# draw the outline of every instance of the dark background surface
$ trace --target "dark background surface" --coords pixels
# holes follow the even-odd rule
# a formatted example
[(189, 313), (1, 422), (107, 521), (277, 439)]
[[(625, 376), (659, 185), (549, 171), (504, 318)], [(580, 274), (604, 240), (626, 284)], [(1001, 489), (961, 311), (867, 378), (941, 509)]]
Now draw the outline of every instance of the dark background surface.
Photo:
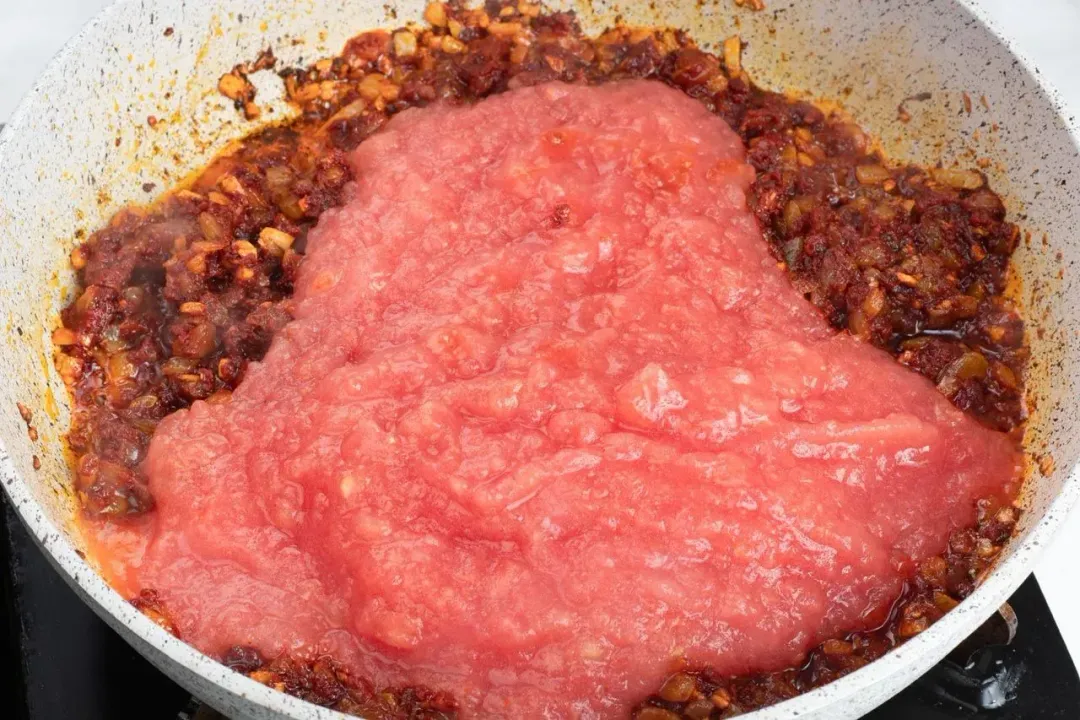
[[(88, 720), (122, 718), (169, 720), (193, 717), (199, 704), (144, 660), (88, 609), (48, 564), (0, 492), (3, 520), (0, 532), (0, 598), (4, 605), (2, 705), (4, 717), (20, 720)], [(1019, 621), (1015, 639), (1008, 647), (994, 644), (1004, 635), (1001, 618), (990, 621), (971, 651), (956, 653), (894, 699), (866, 717), (870, 720), (1073, 720), (1080, 718), (1080, 680), (1034, 577), (1029, 578), (1010, 601)]]

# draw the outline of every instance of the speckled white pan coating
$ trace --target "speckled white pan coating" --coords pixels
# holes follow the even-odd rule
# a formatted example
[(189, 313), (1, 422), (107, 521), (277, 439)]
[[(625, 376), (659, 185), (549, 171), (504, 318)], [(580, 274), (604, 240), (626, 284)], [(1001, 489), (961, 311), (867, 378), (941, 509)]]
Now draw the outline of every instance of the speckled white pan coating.
[[(267, 688), (229, 671), (166, 633), (117, 596), (80, 556), (61, 438), (68, 421), (65, 392), (52, 366), (48, 337), (60, 309), (70, 298), (72, 278), (65, 261), (79, 230), (92, 231), (124, 203), (145, 201), (206, 161), (227, 142), (251, 130), (213, 90), (220, 74), (270, 43), (286, 63), (305, 61), (336, 52), (349, 36), (360, 30), (420, 17), (423, 0), (396, 2), (397, 20), (388, 20), (382, 0), (217, 0), (123, 0), (97, 17), (56, 58), (0, 136), (0, 375), (0, 478), (21, 516), (60, 571), (92, 607), (153, 663), (200, 697), (234, 718), (342, 718)], [(1008, 169), (991, 171), (991, 180), (1035, 239), (1017, 258), (1029, 324), (1043, 332), (1032, 340), (1034, 356), (1031, 382), (1039, 405), (1026, 441), (1033, 452), (1051, 454), (1055, 469), (1031, 482), (1020, 534), (984, 585), (946, 618), (898, 650), (836, 683), (752, 715), (757, 718), (852, 719), (883, 702), (939, 660), (1002, 602), (1029, 573), (1035, 557), (1059, 526), (1080, 490), (1077, 380), (1080, 376), (1080, 270), (1075, 228), (1080, 227), (1080, 169), (1076, 121), (1032, 68), (987, 21), (974, 0), (769, 0), (767, 13), (738, 12), (725, 0), (699, 8), (696, 0), (662, 0), (650, 9), (643, 2), (576, 4), (585, 28), (599, 30), (619, 11), (630, 23), (675, 25), (689, 29), (700, 42), (715, 42), (737, 30), (749, 43), (746, 61), (754, 77), (774, 87), (810, 89), (817, 97), (839, 99), (898, 158), (930, 163), (993, 156)], [(274, 105), (273, 119), (287, 113), (272, 75), (261, 84), (260, 101)], [(914, 118), (905, 126), (896, 121), (896, 107), (903, 97), (931, 91), (931, 100), (907, 105)], [(30, 406), (41, 440), (32, 444), (14, 403)], [(971, 113), (962, 110), (965, 90), (975, 100)], [(42, 469), (31, 467), (36, 453)]]

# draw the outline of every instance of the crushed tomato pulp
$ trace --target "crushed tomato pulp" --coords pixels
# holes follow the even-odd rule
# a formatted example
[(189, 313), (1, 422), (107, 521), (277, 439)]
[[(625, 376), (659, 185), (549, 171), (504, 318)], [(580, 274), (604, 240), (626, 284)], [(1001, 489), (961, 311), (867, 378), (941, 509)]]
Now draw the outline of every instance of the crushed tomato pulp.
[(249, 645), (265, 656), (329, 657), (378, 686), (422, 686), (451, 694), (466, 717), (608, 717), (633, 707), (685, 659), (725, 675), (789, 667), (827, 637), (880, 625), (918, 562), (945, 550), (951, 533), (975, 523), (977, 499), (1011, 500), (1021, 461), (1012, 441), (962, 413), (929, 382), (863, 341), (835, 332), (780, 269), (746, 200), (755, 177), (739, 135), (700, 103), (658, 82), (624, 81), (593, 87), (549, 83), (510, 91), (469, 106), (438, 105), (397, 115), (347, 157), (355, 181), (310, 234), (295, 285), (292, 317), (224, 403), (196, 402), (158, 424), (143, 465), (157, 510), (126, 523), (95, 523), (97, 554), (115, 586), (132, 596), (153, 587), (180, 636), (212, 655)]

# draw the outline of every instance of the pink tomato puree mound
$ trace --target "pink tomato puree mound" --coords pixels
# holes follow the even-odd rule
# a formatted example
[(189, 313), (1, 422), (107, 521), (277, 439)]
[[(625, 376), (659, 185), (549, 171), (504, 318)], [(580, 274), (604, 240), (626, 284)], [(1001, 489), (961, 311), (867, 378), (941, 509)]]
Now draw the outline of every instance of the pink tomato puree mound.
[(159, 509), (131, 536), (102, 537), (104, 563), (123, 592), (156, 588), (185, 639), (212, 655), (238, 644), (256, 646), (265, 656), (331, 654), (377, 685), (422, 685), (454, 692), (466, 717), (610, 717), (651, 693), (680, 658), (730, 674), (788, 666), (825, 637), (881, 622), (916, 559), (940, 552), (951, 529), (972, 523), (976, 498), (1011, 494), (1019, 460), (1008, 438), (982, 428), (949, 404), (931, 384), (878, 351), (830, 328), (790, 284), (769, 253), (744, 198), (753, 176), (737, 134), (697, 102), (658, 83), (633, 81), (588, 88), (552, 84), (512, 91), (471, 106), (406, 110), (351, 155), (357, 179), (342, 208), (327, 213), (312, 234), (296, 291), (294, 319), (225, 405), (200, 403), (167, 418), (154, 436), (145, 466)]

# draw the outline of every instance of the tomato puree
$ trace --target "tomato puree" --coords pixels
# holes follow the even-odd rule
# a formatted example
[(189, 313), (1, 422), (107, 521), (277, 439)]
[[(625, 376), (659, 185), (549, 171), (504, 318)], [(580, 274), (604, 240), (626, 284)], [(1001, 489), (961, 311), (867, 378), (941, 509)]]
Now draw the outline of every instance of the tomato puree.
[(312, 232), (295, 294), (295, 316), (225, 404), (197, 403), (160, 423), (144, 465), (158, 509), (126, 530), (100, 529), (101, 562), (122, 592), (156, 589), (184, 639), (210, 654), (249, 644), (268, 657), (331, 655), (378, 686), (422, 685), (454, 693), (466, 717), (589, 718), (622, 716), (683, 660), (733, 674), (789, 666), (824, 638), (881, 623), (916, 560), (943, 550), (949, 531), (974, 522), (976, 498), (1011, 496), (1019, 458), (1008, 437), (983, 428), (951, 405), (928, 381), (846, 334), (837, 334), (791, 284), (768, 250), (745, 199), (753, 174), (737, 134), (700, 104), (656, 82), (629, 81), (591, 87), (550, 84), (512, 91), (472, 105), (405, 110), (351, 154), (356, 182)]

